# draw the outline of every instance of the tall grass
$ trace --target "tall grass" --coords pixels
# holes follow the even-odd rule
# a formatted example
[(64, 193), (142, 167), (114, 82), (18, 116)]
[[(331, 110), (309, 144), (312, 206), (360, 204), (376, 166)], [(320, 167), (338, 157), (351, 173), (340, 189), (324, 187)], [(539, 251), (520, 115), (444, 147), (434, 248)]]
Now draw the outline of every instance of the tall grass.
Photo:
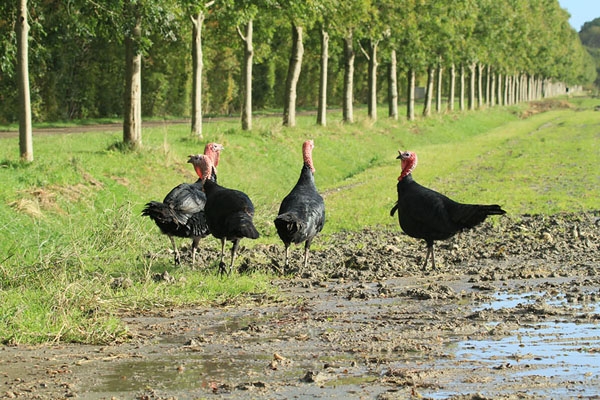
[[(150, 220), (139, 215), (148, 200), (161, 200), (170, 189), (182, 182), (193, 182), (197, 178), (187, 161), (187, 155), (200, 152), (209, 140), (225, 145), (219, 169), (219, 183), (245, 191), (257, 207), (255, 220), (262, 237), (256, 241), (242, 241), (244, 246), (280, 244), (272, 224), (281, 200), (297, 181), (302, 164), (300, 148), (304, 139), (315, 139), (316, 184), (326, 200), (327, 220), (323, 236), (342, 230), (357, 230), (369, 226), (398, 227), (388, 213), (395, 200), (395, 184), (400, 168), (396, 156), (398, 148), (417, 151), (420, 163), (412, 175), (420, 182), (463, 202), (500, 203), (510, 214), (551, 213), (597, 209), (600, 122), (592, 99), (571, 99), (570, 108), (557, 108), (522, 119), (528, 105), (438, 116), (413, 122), (388, 120), (383, 115), (374, 123), (359, 112), (356, 124), (341, 124), (341, 114), (330, 114), (328, 127), (316, 127), (313, 116), (301, 116), (295, 129), (282, 128), (279, 118), (256, 117), (253, 132), (241, 132), (238, 120), (206, 123), (204, 141), (190, 138), (188, 125), (166, 125), (144, 130), (144, 150), (137, 152), (121, 152), (115, 144), (122, 140), (119, 132), (82, 133), (34, 136), (35, 162), (25, 165), (18, 160), (18, 139), (0, 139), (0, 233), (0, 341), (7, 343), (40, 342), (58, 340), (95, 343), (126, 339), (128, 332), (118, 317), (124, 312), (146, 310), (169, 306), (188, 306), (215, 301), (228, 301), (246, 293), (270, 293), (269, 271), (254, 270), (225, 279), (215, 276), (214, 265), (173, 267), (168, 241)], [(202, 240), (202, 251), (216, 256), (219, 245), (215, 239)], [(156, 279), (167, 271), (170, 279)]]

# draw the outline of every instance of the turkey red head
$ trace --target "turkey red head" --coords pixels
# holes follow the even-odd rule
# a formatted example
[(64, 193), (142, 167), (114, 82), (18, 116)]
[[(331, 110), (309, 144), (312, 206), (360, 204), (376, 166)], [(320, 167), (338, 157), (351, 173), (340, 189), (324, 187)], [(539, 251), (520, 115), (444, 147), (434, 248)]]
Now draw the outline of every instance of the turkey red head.
[(401, 160), (401, 164), (402, 170), (401, 174), (398, 178), (399, 181), (403, 179), (405, 176), (409, 175), (413, 171), (417, 164), (417, 157), (416, 153), (409, 151), (399, 151), (399, 154), (397, 158)]
[(200, 179), (205, 180), (210, 178), (212, 170), (213, 163), (210, 157), (202, 154), (195, 155), (190, 155), (188, 162), (192, 164), (196, 172)]
[(308, 140), (303, 143), (303, 148), (302, 148), (304, 164), (308, 165), (314, 174), (315, 170), (312, 159), (312, 151), (314, 147), (314, 143), (313, 140)]
[(204, 155), (205, 155), (211, 158), (214, 167), (216, 168), (218, 165), (220, 157), (220, 153), (224, 148), (224, 146), (220, 144), (210, 142), (212, 143), (207, 143), (204, 150)]

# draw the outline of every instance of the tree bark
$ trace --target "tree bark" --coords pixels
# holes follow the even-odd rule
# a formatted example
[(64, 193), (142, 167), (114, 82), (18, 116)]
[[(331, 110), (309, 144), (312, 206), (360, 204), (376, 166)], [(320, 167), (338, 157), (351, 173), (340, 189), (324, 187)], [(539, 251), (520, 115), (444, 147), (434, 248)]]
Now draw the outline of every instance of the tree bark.
[(437, 113), (441, 113), (442, 103), (442, 98), (443, 68), (440, 62), (438, 66), (437, 71), (437, 80), (436, 101), (436, 111)]
[(489, 68), (488, 71), (488, 75), (490, 79), (489, 88), (489, 104), (488, 102), (489, 107), (493, 107), (496, 105), (496, 101), (495, 97), (496, 93), (496, 78), (495, 74), (491, 68)]
[(510, 88), (511, 84), (510, 79), (510, 77), (507, 73), (504, 78), (505, 83), (504, 86), (504, 105), (510, 105), (512, 104), (510, 100)]
[(377, 120), (377, 66), (378, 68), (377, 55), (378, 41), (371, 39), (369, 42), (369, 51), (368, 78), (368, 116), (373, 120)]
[(486, 83), (485, 98), (485, 102), (488, 107), (490, 107), (493, 105), (491, 104), (492, 100), (493, 90), (491, 86), (492, 85), (491, 74), (491, 65), (487, 65), (486, 70)]
[(205, 14), (201, 12), (192, 17), (193, 30), (192, 43), (192, 75), (193, 79), (192, 84), (192, 110), (191, 133), (199, 139), (203, 139), (202, 126), (202, 83), (203, 61), (202, 36), (202, 31)]
[(459, 105), (460, 111), (464, 111), (465, 109), (465, 69), (463, 64), (461, 64), (460, 69), (460, 88)]
[(344, 37), (344, 60), (345, 64), (344, 77), (343, 112), (343, 121), (347, 123), (353, 123), (353, 83), (354, 67), (355, 53), (353, 45), (353, 35), (351, 31)]
[(481, 109), (482, 108), (484, 103), (483, 96), (483, 72), (484, 66), (480, 63), (479, 62), (476, 66), (477, 72), (477, 108)]
[(283, 125), (293, 127), (296, 125), (296, 109), (297, 85), (300, 75), (303, 55), (304, 51), (303, 42), (303, 28), (292, 23), (292, 48), (286, 82), (286, 91), (285, 93), (286, 99), (284, 103), (283, 120)]
[(407, 119), (412, 122), (415, 118), (415, 92), (416, 74), (414, 68), (409, 68), (407, 75), (408, 84), (407, 87)]
[(242, 68), (242, 100), (241, 121), (242, 129), (249, 132), (252, 128), (252, 81), (253, 59), (254, 52), (253, 47), (253, 21), (249, 20), (246, 25), (245, 35), (242, 38), (244, 45), (244, 60)]
[(456, 71), (454, 62), (451, 66), (450, 72), (449, 89), (448, 106), (448, 110), (453, 111), (454, 111), (455, 91)]
[(397, 72), (397, 65), (396, 50), (391, 50), (390, 61), (388, 68), (388, 116), (396, 121), (398, 118), (398, 95)]
[(20, 0), (16, 26), (17, 42), (17, 74), (18, 86), (19, 108), (19, 138), (20, 156), (21, 160), (28, 162), (33, 161), (32, 122), (28, 65), (28, 36), (29, 30), (27, 4), (27, 0)]
[(320, 61), (321, 65), (319, 94), (318, 105), (317, 124), (325, 127), (327, 123), (326, 119), (327, 105), (328, 71), (329, 47), (329, 34), (325, 29), (321, 29), (321, 56)]
[(469, 110), (474, 110), (475, 108), (475, 101), (476, 79), (476, 65), (477, 64), (473, 63), (469, 65), (470, 75), (469, 96), (468, 102), (469, 106)]
[(124, 107), (123, 141), (129, 147), (134, 149), (141, 147), (142, 143), (141, 128), (142, 121), (141, 114), (141, 67), (142, 59), (139, 44), (141, 37), (141, 18), (136, 15), (136, 22), (131, 34), (125, 38), (126, 56), (126, 66), (125, 77), (126, 81)]
[(503, 82), (501, 73), (498, 73), (497, 78), (497, 104), (499, 105), (503, 105), (502, 86), (503, 88), (502, 82)]
[(427, 117), (430, 116), (434, 85), (435, 69), (432, 65), (428, 69), (427, 80), (427, 84), (424, 103), (423, 116)]

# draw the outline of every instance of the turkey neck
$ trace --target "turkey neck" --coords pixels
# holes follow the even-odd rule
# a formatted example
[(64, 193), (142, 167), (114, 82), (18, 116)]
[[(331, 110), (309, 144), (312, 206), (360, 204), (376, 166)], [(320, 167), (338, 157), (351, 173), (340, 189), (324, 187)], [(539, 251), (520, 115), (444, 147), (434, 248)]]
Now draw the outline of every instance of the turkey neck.
[(208, 196), (221, 188), (216, 182), (211, 179), (207, 179), (204, 183), (204, 191), (206, 194)]
[(407, 186), (410, 184), (415, 182), (412, 176), (413, 175), (409, 173), (409, 174), (404, 176), (404, 177), (398, 179), (397, 187), (399, 192), (401, 189), (402, 188)]
[(305, 162), (302, 168), (299, 179), (297, 183), (297, 185), (308, 184), (314, 184), (314, 176), (312, 170), (312, 165)]

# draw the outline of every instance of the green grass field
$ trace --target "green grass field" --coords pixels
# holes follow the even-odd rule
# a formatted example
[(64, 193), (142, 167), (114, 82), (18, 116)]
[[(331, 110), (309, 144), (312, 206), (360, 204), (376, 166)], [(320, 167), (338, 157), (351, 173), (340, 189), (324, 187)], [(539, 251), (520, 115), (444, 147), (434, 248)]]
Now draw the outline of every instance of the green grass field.
[[(297, 128), (282, 128), (280, 118), (256, 117), (253, 132), (241, 132), (238, 121), (206, 123), (202, 142), (190, 137), (188, 125), (168, 125), (143, 131), (144, 150), (137, 152), (120, 152), (115, 145), (121, 140), (121, 132), (82, 133), (34, 136), (35, 162), (25, 165), (18, 160), (18, 138), (0, 139), (0, 274), (0, 343), (30, 343), (54, 341), (101, 343), (124, 339), (128, 333), (118, 317), (124, 310), (141, 310), (230, 300), (247, 293), (272, 291), (267, 273), (255, 272), (222, 279), (214, 275), (215, 268), (172, 267), (171, 258), (153, 259), (145, 254), (160, 252), (170, 245), (151, 220), (139, 216), (145, 202), (162, 199), (170, 189), (182, 182), (193, 182), (196, 178), (186, 156), (202, 152), (206, 142), (215, 141), (225, 146), (219, 167), (219, 184), (247, 192), (256, 206), (255, 222), (262, 236), (256, 241), (243, 241), (244, 246), (280, 243), (272, 223), (281, 200), (297, 181), (302, 164), (301, 146), (304, 139), (314, 139), (315, 180), (326, 201), (327, 221), (323, 234), (381, 226), (399, 228), (388, 212), (395, 201), (395, 184), (401, 168), (396, 158), (398, 149), (417, 151), (420, 162), (413, 174), (416, 180), (461, 202), (498, 203), (511, 215), (591, 210), (599, 210), (600, 164), (600, 113), (593, 111), (598, 102), (585, 97), (559, 101), (547, 102), (544, 111), (521, 118), (531, 108), (527, 105), (439, 116), (413, 122), (389, 120), (382, 115), (377, 122), (369, 121), (359, 109), (356, 124), (343, 125), (339, 114), (328, 115), (329, 127), (317, 127), (312, 116), (299, 116)], [(175, 279), (174, 285), (155, 282), (152, 276), (167, 270)], [(112, 278), (128, 278), (132, 284), (128, 289), (110, 287)], [(218, 250), (218, 240), (209, 237), (205, 241)]]

